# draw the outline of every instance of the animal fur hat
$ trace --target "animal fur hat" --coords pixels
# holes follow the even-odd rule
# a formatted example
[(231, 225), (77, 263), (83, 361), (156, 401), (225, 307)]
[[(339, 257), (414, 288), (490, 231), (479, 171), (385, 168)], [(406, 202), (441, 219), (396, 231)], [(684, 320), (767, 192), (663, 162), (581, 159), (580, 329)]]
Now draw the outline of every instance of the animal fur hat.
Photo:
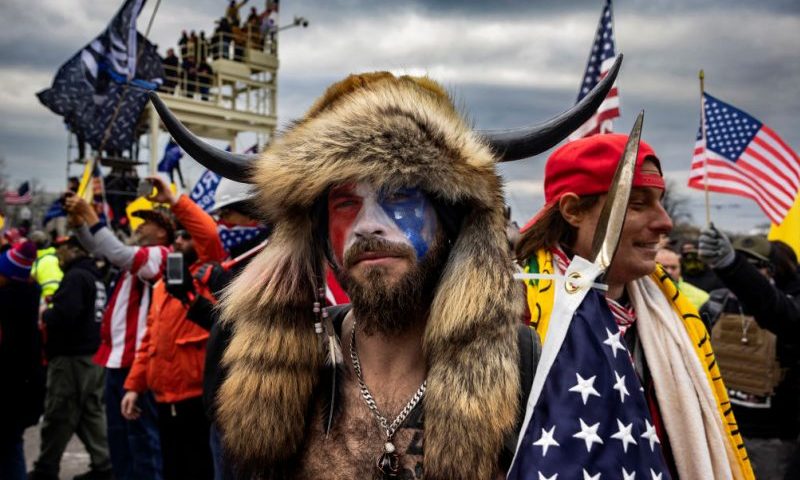
[(490, 478), (495, 472), (504, 437), (514, 426), (518, 408), (519, 382), (516, 324), (522, 316), (523, 300), (512, 279), (513, 267), (505, 236), (504, 202), (501, 181), (495, 170), (496, 161), (485, 142), (470, 129), (439, 85), (426, 78), (395, 77), (385, 73), (351, 76), (330, 88), (298, 124), (265, 150), (254, 170), (263, 213), (276, 226), (270, 243), (233, 283), (223, 304), (223, 319), (234, 323), (234, 335), (223, 360), (230, 371), (220, 391), (218, 413), (227, 451), (237, 460), (252, 465), (273, 465), (289, 460), (303, 444), (315, 385), (324, 362), (314, 330), (315, 272), (322, 271), (324, 257), (315, 238), (312, 210), (315, 203), (332, 185), (365, 181), (388, 187), (415, 186), (447, 202), (467, 206), (468, 211), (454, 243), (432, 303), (423, 343), (428, 372), (425, 404), (424, 470), (427, 479)]
[(512, 279), (514, 267), (506, 242), (502, 184), (495, 167), (497, 161), (530, 157), (555, 145), (592, 115), (611, 87), (621, 64), (620, 57), (607, 77), (576, 106), (545, 123), (522, 129), (481, 133), (470, 128), (440, 85), (427, 78), (397, 77), (385, 72), (351, 76), (329, 88), (307, 113), (257, 158), (218, 151), (193, 136), (154, 93), (150, 98), (168, 130), (189, 155), (224, 177), (257, 184), (260, 209), (274, 228), (269, 244), (232, 283), (222, 304), (224, 321), (233, 325), (233, 337), (223, 359), (229, 372), (218, 395), (218, 417), (226, 450), (233, 460), (248, 471), (270, 470), (292, 461), (303, 444), (311, 414), (315, 387), (319, 384), (324, 362), (314, 328), (317, 279), (325, 261), (314, 221), (315, 204), (333, 185), (364, 181), (388, 188), (415, 186), (444, 202), (460, 206), (465, 213), (434, 295), (423, 340), (428, 386), (425, 396), (424, 470), (426, 479), (491, 478), (496, 472), (504, 438), (514, 427), (520, 399), (516, 326), (524, 310), (524, 298)]

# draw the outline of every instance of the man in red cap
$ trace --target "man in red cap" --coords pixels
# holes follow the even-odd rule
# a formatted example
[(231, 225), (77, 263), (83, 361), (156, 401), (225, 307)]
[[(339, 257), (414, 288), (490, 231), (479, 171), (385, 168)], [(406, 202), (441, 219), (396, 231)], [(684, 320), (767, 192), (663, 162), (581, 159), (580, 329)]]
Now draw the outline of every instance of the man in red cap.
[[(695, 308), (677, 289), (675, 285), (655, 261), (659, 238), (671, 230), (673, 224), (661, 203), (665, 187), (659, 161), (652, 147), (641, 141), (639, 147), (629, 204), (616, 255), (605, 276), (607, 302), (618, 328), (599, 341), (599, 348), (621, 349), (630, 356), (644, 392), (654, 425), (647, 424), (648, 430), (630, 432), (641, 449), (659, 442), (673, 478), (752, 478), (752, 472), (733, 415), (728, 407), (728, 398), (708, 340), (708, 335)], [(592, 260), (594, 234), (617, 167), (628, 140), (626, 135), (609, 134), (593, 136), (565, 144), (552, 154), (545, 167), (545, 206), (524, 228), (517, 250), (517, 257), (526, 272), (563, 275), (574, 255)], [(555, 300), (553, 280), (527, 281), (528, 304), (531, 322), (546, 345), (548, 327)], [(612, 448), (618, 436), (601, 439), (602, 448)]]

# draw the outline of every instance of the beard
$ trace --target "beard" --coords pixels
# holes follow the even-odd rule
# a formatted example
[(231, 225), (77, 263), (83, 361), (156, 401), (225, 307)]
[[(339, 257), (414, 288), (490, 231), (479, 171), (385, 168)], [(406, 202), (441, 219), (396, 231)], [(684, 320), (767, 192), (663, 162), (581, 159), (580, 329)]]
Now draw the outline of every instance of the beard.
[[(404, 331), (427, 313), (448, 255), (446, 242), (442, 236), (437, 236), (428, 252), (421, 260), (417, 260), (415, 252), (410, 246), (390, 242), (374, 237), (367, 238), (354, 244), (344, 255), (344, 268), (337, 269), (335, 276), (349, 296), (355, 316), (366, 335), (380, 334), (386, 336), (391, 336)], [(357, 261), (358, 255), (374, 251), (386, 252), (391, 255), (408, 259), (411, 265), (410, 269), (398, 279), (391, 281), (387, 277), (387, 270), (380, 266), (372, 266), (365, 268), (362, 278), (357, 279), (350, 275), (349, 270)]]

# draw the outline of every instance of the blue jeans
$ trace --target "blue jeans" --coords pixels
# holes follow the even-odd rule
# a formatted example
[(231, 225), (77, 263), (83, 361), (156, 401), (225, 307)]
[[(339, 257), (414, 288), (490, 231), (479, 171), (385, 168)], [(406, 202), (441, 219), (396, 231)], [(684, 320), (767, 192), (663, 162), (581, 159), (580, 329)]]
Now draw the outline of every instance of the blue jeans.
[(237, 477), (232, 466), (227, 459), (224, 458), (221, 442), (221, 433), (213, 421), (212, 420), (210, 431), (210, 444), (214, 468), (214, 480), (235, 480)]
[(151, 393), (139, 395), (138, 404), (142, 415), (136, 421), (128, 421), (121, 415), (121, 401), (125, 391), (123, 387), (129, 368), (107, 368), (105, 395), (108, 441), (113, 473), (116, 480), (130, 480), (145, 479), (162, 480), (162, 462), (155, 403)]
[(0, 479), (17, 480), (25, 480), (27, 477), (23, 445), (23, 431), (17, 432), (2, 432), (2, 438), (0, 438)]

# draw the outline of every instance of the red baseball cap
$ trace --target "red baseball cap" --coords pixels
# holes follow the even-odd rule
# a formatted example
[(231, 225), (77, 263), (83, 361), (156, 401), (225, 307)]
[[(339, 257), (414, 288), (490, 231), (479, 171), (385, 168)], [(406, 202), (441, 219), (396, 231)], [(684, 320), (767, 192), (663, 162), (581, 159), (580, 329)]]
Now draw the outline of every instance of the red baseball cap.
[[(546, 162), (544, 183), (545, 205), (520, 231), (525, 231), (536, 223), (541, 214), (557, 202), (565, 193), (573, 193), (579, 196), (598, 195), (607, 193), (610, 188), (615, 172), (628, 140), (628, 135), (620, 134), (598, 134), (564, 144), (553, 152)], [(665, 184), (661, 171), (660, 162), (651, 146), (640, 140), (633, 183), (633, 187), (647, 187), (665, 189)], [(653, 161), (659, 170), (659, 174), (640, 172), (640, 168), (645, 159)]]

